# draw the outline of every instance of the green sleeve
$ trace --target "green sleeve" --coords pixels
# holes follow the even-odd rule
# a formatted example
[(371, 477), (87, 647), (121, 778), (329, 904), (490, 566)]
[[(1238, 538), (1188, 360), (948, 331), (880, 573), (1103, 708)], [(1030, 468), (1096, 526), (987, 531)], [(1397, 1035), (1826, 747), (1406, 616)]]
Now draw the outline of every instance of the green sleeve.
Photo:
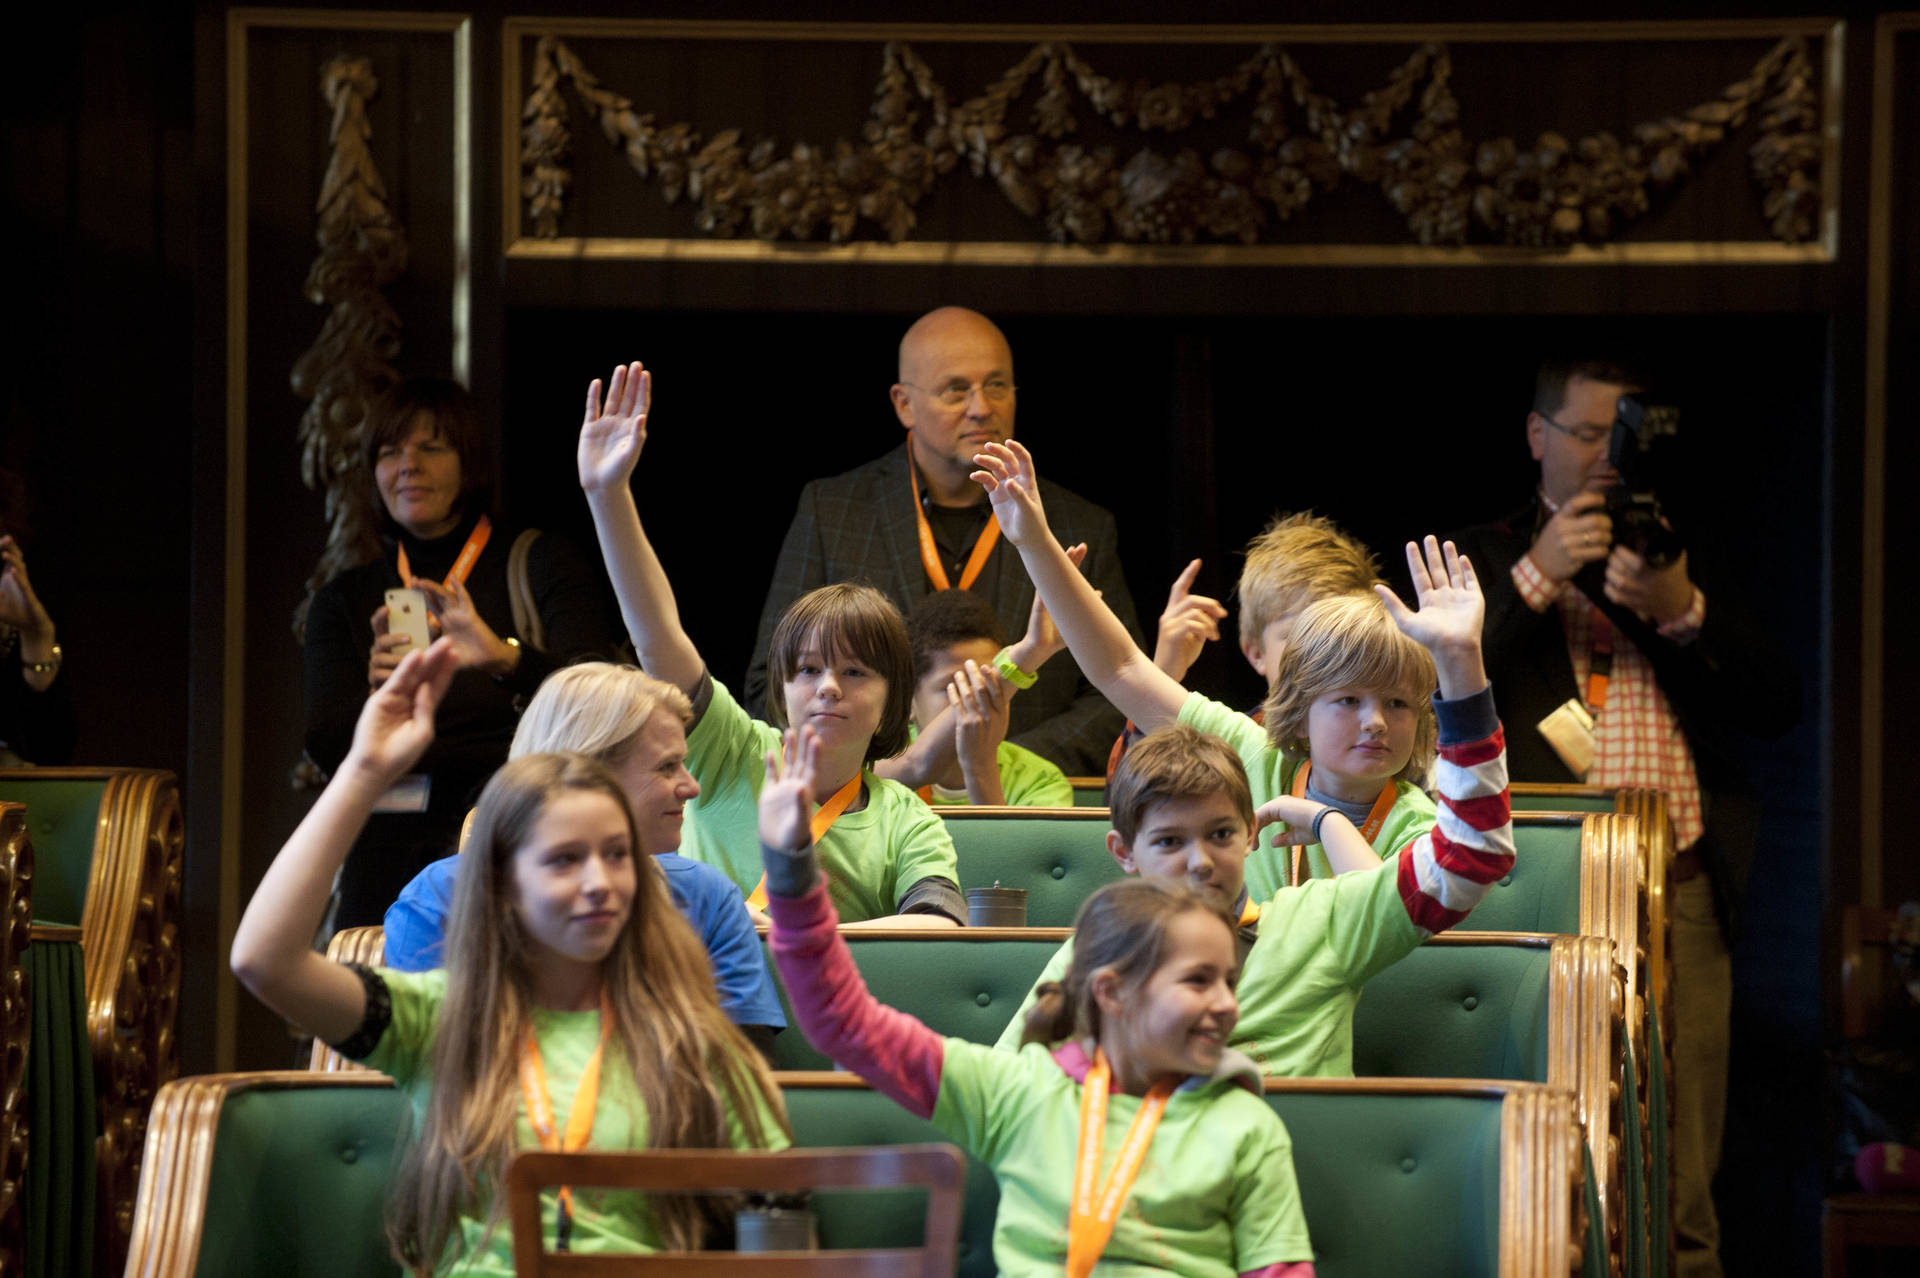
[(1193, 691), (1182, 705), (1177, 717), (1179, 722), (1187, 724), (1202, 732), (1219, 737), (1231, 745), (1251, 773), (1257, 761), (1264, 764), (1277, 752), (1269, 742), (1264, 728), (1243, 713)]
[(1414, 924), (1399, 893), (1400, 862), (1392, 856), (1375, 868), (1342, 875), (1330, 880), (1317, 880), (1308, 885), (1330, 893), (1331, 902), (1327, 920), (1327, 944), (1345, 972), (1348, 983), (1357, 988), (1416, 948), (1425, 939), (1420, 929)]
[(1230, 1215), (1234, 1249), (1232, 1268), (1241, 1273), (1278, 1263), (1312, 1261), (1314, 1256), (1301, 1204), (1292, 1158), (1290, 1137), (1282, 1121), (1262, 1100), (1248, 1095), (1235, 1100), (1245, 1100), (1246, 1122), (1236, 1152), (1236, 1169)]
[(446, 992), (446, 975), (443, 968), (413, 974), (382, 968), (377, 971), (387, 987), (391, 1008), (389, 1023), (374, 1049), (361, 1063), (388, 1075), (403, 1086), (423, 1071)]
[(1072, 958), (1072, 941), (1070, 937), (1049, 961), (995, 1044), (997, 1050), (1013, 1052), (1019, 1049), (1027, 1015), (1037, 1001), (1037, 991), (1040, 985), (1063, 978)]
[(1049, 760), (1011, 742), (1003, 742), (996, 753), (1006, 802), (1010, 806), (1070, 807), (1074, 804), (1072, 787), (1063, 771)]
[(910, 790), (896, 782), (869, 775), (870, 782), (886, 790), (894, 814), (885, 831), (894, 868), (895, 903), (896, 909), (916, 883), (930, 877), (942, 878), (957, 886), (959, 879), (955, 849), (944, 822)]

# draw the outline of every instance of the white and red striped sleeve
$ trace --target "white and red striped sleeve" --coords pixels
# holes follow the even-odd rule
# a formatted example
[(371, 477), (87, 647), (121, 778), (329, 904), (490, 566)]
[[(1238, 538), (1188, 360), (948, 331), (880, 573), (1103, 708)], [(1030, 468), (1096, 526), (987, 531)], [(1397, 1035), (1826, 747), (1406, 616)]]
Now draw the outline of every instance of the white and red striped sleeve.
[(1398, 889), (1410, 919), (1428, 936), (1458, 924), (1513, 867), (1514, 853), (1504, 734), (1489, 689), (1451, 702), (1434, 699), (1441, 743), (1433, 777), (1439, 805), (1436, 827), (1412, 841), (1399, 855)]

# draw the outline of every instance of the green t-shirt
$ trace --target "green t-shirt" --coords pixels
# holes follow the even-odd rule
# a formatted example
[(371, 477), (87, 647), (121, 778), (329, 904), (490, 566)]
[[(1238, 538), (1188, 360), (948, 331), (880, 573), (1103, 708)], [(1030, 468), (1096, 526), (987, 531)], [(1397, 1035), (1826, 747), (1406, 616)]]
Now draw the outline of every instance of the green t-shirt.
[[(1188, 694), (1177, 720), (1225, 741), (1238, 753), (1248, 774), (1255, 808), (1289, 792), (1300, 761), (1289, 758), (1271, 744), (1263, 727), (1244, 714), (1195, 692)], [(1396, 801), (1370, 844), (1382, 858), (1390, 858), (1437, 823), (1437, 810), (1432, 798), (1412, 782), (1396, 782)], [(1288, 848), (1275, 849), (1262, 843), (1246, 861), (1245, 878), (1251, 900), (1265, 900), (1285, 885)], [(1316, 843), (1304, 848), (1310, 875), (1317, 880), (1333, 877), (1323, 846)]]
[[(1059, 767), (1044, 757), (1004, 739), (997, 748), (996, 759), (1007, 806), (1073, 807), (1073, 791), (1070, 783)], [(966, 805), (972, 802), (964, 791), (950, 791), (932, 786), (928, 802), (936, 806)]]
[[(866, 808), (841, 814), (815, 848), (828, 879), (830, 895), (843, 923), (894, 915), (914, 884), (933, 876), (958, 884), (957, 859), (944, 823), (906, 786), (865, 772)], [(701, 793), (687, 808), (679, 854), (720, 869), (747, 895), (759, 884), (763, 871), (758, 831), (758, 795), (765, 778), (765, 753), (781, 748), (780, 730), (750, 716), (716, 679), (708, 709), (688, 734), (687, 768), (701, 787)]]
[[(1378, 867), (1280, 890), (1262, 905), (1257, 938), (1246, 958), (1237, 988), (1240, 1015), (1229, 1045), (1250, 1057), (1265, 1077), (1352, 1077), (1352, 1021), (1360, 992), (1366, 981), (1414, 949), (1425, 939), (1406, 911), (1398, 890), (1398, 859), (1388, 859)], [(1031, 991), (998, 1041), (998, 1049), (1014, 1050), (1035, 997)], [(1062, 979), (1072, 956), (1071, 938), (1050, 961), (1035, 984)]]
[[(1273, 1264), (1314, 1258), (1296, 1186), (1287, 1129), (1265, 1101), (1228, 1078), (1184, 1086), (1171, 1097), (1095, 1273), (1102, 1276), (1171, 1273), (1199, 1278), (1225, 1278)], [(1058, 1277), (1065, 1262), (1082, 1088), (1038, 1045), (1013, 1055), (948, 1038), (933, 1124), (993, 1170), (1001, 1190), (992, 1250), (1002, 1278)], [(1142, 1098), (1116, 1094), (1109, 1098), (1100, 1172), (1103, 1178), (1115, 1160)]]
[[(393, 1077), (408, 1096), (416, 1133), (424, 1121), (431, 1087), (425, 1069), (447, 984), (444, 968), (413, 974), (381, 969), (392, 1003), (392, 1020), (364, 1063)], [(661, 1242), (641, 1192), (575, 1187), (571, 1250), (580, 1253), (631, 1253), (657, 1250)], [(547, 1075), (551, 1104), (558, 1123), (570, 1113), (579, 1077), (600, 1039), (600, 1012), (560, 1012), (535, 1009), (532, 1023)], [(619, 1068), (618, 1043), (610, 1041), (602, 1069), (600, 1094), (588, 1143), (591, 1148), (622, 1150), (648, 1147), (647, 1113), (629, 1070)], [(437, 1273), (513, 1278), (512, 1234), (503, 1201), (491, 1235), (484, 1215), (461, 1215), (459, 1231)], [(786, 1148), (790, 1143), (773, 1113), (763, 1102), (759, 1119), (769, 1148)], [(543, 1193), (541, 1217), (548, 1246), (553, 1246), (558, 1192), (550, 1190)], [(516, 1140), (523, 1149), (540, 1145), (521, 1103), (516, 1122)], [(731, 1112), (728, 1119), (731, 1148), (756, 1148)]]

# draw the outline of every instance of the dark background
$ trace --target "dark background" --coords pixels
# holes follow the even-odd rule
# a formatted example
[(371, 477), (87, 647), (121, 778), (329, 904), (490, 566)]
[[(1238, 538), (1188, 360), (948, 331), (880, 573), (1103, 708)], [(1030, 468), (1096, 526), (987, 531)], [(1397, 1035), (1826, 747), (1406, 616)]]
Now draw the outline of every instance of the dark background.
[[(502, 261), (497, 250), (498, 19), (532, 6), (476, 8), (475, 388), (498, 414), (506, 503), (517, 518), (591, 537), (571, 474), (571, 439), (586, 381), (635, 356), (657, 371), (659, 412), (637, 489), (696, 638), (724, 677), (743, 669), (768, 570), (801, 483), (872, 457), (898, 439), (885, 394), (898, 335), (915, 314), (944, 301), (976, 306), (1000, 320), (1016, 352), (1021, 432), (1045, 473), (1116, 511), (1133, 594), (1148, 625), (1186, 559), (1204, 557), (1200, 588), (1225, 596), (1238, 569), (1237, 550), (1272, 511), (1313, 506), (1391, 557), (1405, 536), (1501, 514), (1524, 498), (1533, 473), (1521, 435), (1533, 365), (1542, 354), (1599, 349), (1641, 363), (1684, 409), (1683, 480), (1668, 497), (1703, 577), (1765, 611), (1800, 672), (1802, 703), (1780, 709), (1793, 731), (1750, 752), (1773, 803), (1736, 964), (1735, 1074), (1722, 1185), (1731, 1273), (1813, 1272), (1824, 1133), (1819, 1098), (1836, 906), (1858, 898), (1859, 610), (1863, 538), (1884, 539), (1887, 593), (1884, 828), (1898, 832), (1896, 796), (1920, 759), (1897, 718), (1912, 666), (1915, 535), (1905, 510), (1920, 400), (1907, 362), (1920, 283), (1911, 200), (1920, 164), (1914, 37), (1899, 43), (1886, 529), (1861, 528), (1867, 142), (1873, 10), (1847, 10), (1841, 259), (1803, 266), (1144, 269), (877, 268)], [(286, 783), (299, 741), (299, 655), (287, 623), (324, 534), (319, 497), (299, 485), (291, 440), (301, 408), (285, 377), (323, 318), (298, 292), (314, 250), (310, 189), (268, 177), (291, 143), (324, 165), (325, 109), (313, 84), (317, 58), (347, 45), (388, 67), (374, 110), (375, 147), (414, 241), (414, 269), (387, 293), (408, 324), (404, 372), (444, 372), (446, 247), (421, 228), (444, 222), (448, 192), (430, 176), (443, 145), (444, 60), (397, 36), (256, 34), (250, 286), (283, 307), (251, 319), (242, 800), (232, 810), (241, 862), (221, 866), (225, 626), (225, 16), (222, 6), (98, 4), (24, 13), (3, 127), (11, 323), (0, 464), (26, 478), (33, 509), (8, 512), (59, 627), (82, 718), (82, 761), (169, 767), (183, 777), (189, 827), (187, 963), (179, 1036), (186, 1070), (285, 1064), (289, 1043), (273, 1018), (241, 997), (236, 1041), (222, 1050), (215, 1015), (222, 874), (245, 896), (308, 800)], [(1546, 110), (1572, 130), (1632, 117), (1669, 67), (1617, 74), (1570, 56), (1528, 63)], [(1235, 703), (1257, 696), (1256, 680), (1228, 644), (1195, 668), (1194, 684)], [(1463, 14), (1405, 2), (1370, 10), (1366, 20), (1540, 20), (1537, 7), (1495, 2)], [(1473, 94), (1466, 79), (1487, 51), (1458, 47), (1456, 91), (1496, 128), (1526, 132), (1522, 106)], [(1752, 205), (1736, 148), (1693, 192), (1712, 211)], [(1754, 16), (1753, 5), (1589, 6), (1585, 18)], [(1883, 898), (1920, 896), (1920, 867), (1889, 837)], [(1313, 214), (1352, 216), (1360, 233), (1390, 235), (1375, 197), (1345, 194)], [(968, 20), (1079, 20), (1070, 6), (973, 5)], [(954, 14), (828, 3), (808, 18), (949, 20)], [(1646, 224), (1652, 238), (1686, 238), (1702, 211), (1677, 199)], [(1270, 6), (1239, 3), (1189, 12), (1194, 21), (1273, 21)], [(1729, 75), (1703, 65), (1665, 107), (1702, 100)], [(1166, 21), (1163, 4), (1114, 3), (1100, 21)], [(1353, 21), (1347, 5), (1293, 5), (1286, 21)], [(774, 16), (772, 5), (699, 5), (698, 17)], [(1342, 98), (1379, 75), (1358, 70), (1322, 85)], [(630, 5), (580, 3), (554, 12), (634, 16)], [(576, 117), (581, 150), (598, 135)]]

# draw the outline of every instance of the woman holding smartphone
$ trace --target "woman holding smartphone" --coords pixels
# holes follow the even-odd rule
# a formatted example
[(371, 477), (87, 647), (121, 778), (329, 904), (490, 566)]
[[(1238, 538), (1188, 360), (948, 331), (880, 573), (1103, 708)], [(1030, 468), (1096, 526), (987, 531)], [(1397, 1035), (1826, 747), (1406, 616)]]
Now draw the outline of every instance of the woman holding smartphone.
[(344, 758), (363, 704), (422, 638), (450, 638), (460, 669), (437, 711), (433, 744), (414, 769), (386, 792), (339, 874), (334, 928), (378, 923), (403, 886), (423, 867), (453, 850), (462, 818), (485, 780), (504, 762), (522, 707), (548, 672), (576, 660), (614, 656), (618, 633), (591, 565), (567, 539), (547, 532), (525, 544), (523, 599), (544, 635), (522, 634), (516, 626), (509, 568), (522, 533), (492, 518), (493, 459), (467, 391), (451, 380), (419, 378), (399, 383), (368, 414), (364, 457), (383, 534), (380, 556), (335, 578), (314, 594), (306, 623), (306, 749), (311, 760), (330, 774)]

